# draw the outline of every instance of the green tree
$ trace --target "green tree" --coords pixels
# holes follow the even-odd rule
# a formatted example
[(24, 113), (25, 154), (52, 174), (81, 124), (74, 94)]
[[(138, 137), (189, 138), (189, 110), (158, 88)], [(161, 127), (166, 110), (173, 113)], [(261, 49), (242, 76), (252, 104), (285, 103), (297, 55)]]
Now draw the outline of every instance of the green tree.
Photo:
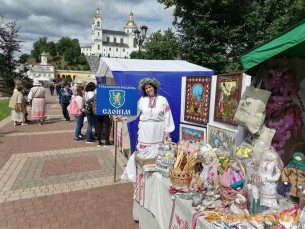
[(52, 41), (48, 43), (48, 49), (47, 50), (51, 56), (55, 57), (57, 54), (57, 52), (56, 43)]
[(25, 64), (28, 60), (30, 57), (30, 55), (25, 53), (23, 54), (19, 57), (19, 60), (21, 64)]
[(160, 30), (154, 33), (152, 33), (145, 45), (146, 49), (146, 59), (157, 59), (161, 60), (168, 59), (177, 59), (178, 57), (178, 53), (179, 47), (177, 38), (171, 29), (167, 29), (162, 33)]
[(157, 0), (167, 7), (174, 7), (174, 19), (173, 23), (176, 28), (179, 35), (181, 54), (181, 58), (200, 65), (210, 67), (218, 73), (229, 71), (233, 71), (241, 69), (238, 59), (240, 55), (286, 30), (304, 18), (305, 8), (305, 2), (301, 0), (238, 0), (240, 1), (228, 0), (199, 1), (193, 0)]
[[(132, 51), (130, 54), (130, 59), (139, 59), (139, 51)], [(140, 59), (147, 59), (146, 56), (146, 52), (141, 50), (140, 55)]]
[(87, 62), (87, 60), (84, 54), (82, 53), (78, 58), (77, 63), (81, 65), (85, 65)]
[(43, 51), (47, 52), (48, 50), (48, 38), (46, 37), (39, 37), (37, 41), (33, 43), (33, 50), (31, 51), (31, 55), (34, 59), (35, 57), (36, 62), (39, 62), (40, 60), (41, 54)]
[(14, 80), (19, 79), (25, 82), (30, 80), (25, 73), (27, 69), (23, 67), (19, 60), (14, 59), (14, 55), (20, 51), (21, 43), (18, 39), (18, 33), (20, 28), (17, 25), (15, 21), (7, 21), (4, 16), (0, 16), (0, 78), (2, 78), (6, 85), (1, 86), (1, 92), (8, 94), (12, 94), (14, 87)]

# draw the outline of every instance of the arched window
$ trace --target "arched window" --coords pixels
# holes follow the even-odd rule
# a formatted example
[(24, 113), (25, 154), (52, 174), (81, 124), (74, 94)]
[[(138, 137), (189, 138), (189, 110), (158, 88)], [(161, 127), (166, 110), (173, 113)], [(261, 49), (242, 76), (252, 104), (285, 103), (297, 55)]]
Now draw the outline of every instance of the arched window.
[(98, 20), (97, 25), (99, 28), (100, 26), (100, 22)]

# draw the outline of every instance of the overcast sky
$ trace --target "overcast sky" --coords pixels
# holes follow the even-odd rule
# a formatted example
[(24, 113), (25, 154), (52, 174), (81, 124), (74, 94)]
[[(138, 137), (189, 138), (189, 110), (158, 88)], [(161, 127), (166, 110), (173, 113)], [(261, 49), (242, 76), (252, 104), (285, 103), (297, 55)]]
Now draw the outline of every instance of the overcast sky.
[(128, 20), (131, 7), (134, 14), (134, 19), (138, 26), (147, 25), (149, 34), (160, 30), (165, 30), (168, 28), (173, 28), (172, 23), (173, 19), (172, 15), (173, 9), (164, 9), (164, 5), (162, 5), (155, 0), (47, 0), (0, 0), (0, 14), (4, 16), (7, 20), (16, 20), (19, 27), (21, 27), (19, 33), (19, 39), (23, 41), (22, 53), (30, 53), (33, 43), (40, 37), (44, 36), (48, 37), (48, 41), (56, 41), (63, 37), (78, 38), (81, 45), (90, 44), (91, 40), (90, 38), (92, 18), (98, 6), (102, 17), (102, 25), (103, 29), (107, 29), (123, 31), (125, 25)]

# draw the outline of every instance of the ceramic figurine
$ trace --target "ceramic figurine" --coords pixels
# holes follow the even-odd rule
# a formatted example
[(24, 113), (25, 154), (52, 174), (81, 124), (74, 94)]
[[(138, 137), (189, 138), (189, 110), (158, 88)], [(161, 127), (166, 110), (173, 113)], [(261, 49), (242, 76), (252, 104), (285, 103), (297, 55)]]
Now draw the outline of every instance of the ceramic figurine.
[(277, 193), (276, 191), (277, 183), (280, 177), (281, 173), (278, 167), (278, 162), (279, 158), (274, 148), (270, 148), (267, 152), (265, 152), (261, 158), (259, 166), (259, 172), (258, 170), (259, 175), (261, 178), (261, 183), (259, 188), (260, 194), (260, 205), (272, 208), (276, 208), (277, 206)]

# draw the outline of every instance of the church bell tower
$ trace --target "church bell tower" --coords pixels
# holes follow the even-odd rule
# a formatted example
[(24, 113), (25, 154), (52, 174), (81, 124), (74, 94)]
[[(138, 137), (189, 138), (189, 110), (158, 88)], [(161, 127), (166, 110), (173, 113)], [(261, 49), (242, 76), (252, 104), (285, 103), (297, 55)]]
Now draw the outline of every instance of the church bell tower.
[(98, 55), (102, 54), (103, 47), (102, 34), (102, 21), (99, 9), (98, 7), (94, 16), (93, 15), (92, 28), (91, 35), (92, 55)]

